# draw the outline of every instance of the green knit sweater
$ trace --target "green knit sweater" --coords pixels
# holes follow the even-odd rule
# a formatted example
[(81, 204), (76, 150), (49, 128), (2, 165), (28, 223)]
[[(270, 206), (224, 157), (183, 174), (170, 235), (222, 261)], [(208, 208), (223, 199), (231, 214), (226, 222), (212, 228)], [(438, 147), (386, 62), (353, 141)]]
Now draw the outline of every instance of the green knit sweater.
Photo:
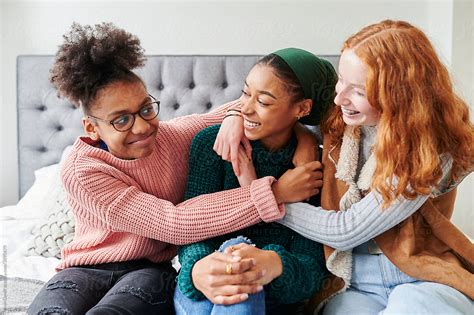
[[(284, 304), (289, 304), (305, 300), (320, 288), (323, 280), (328, 274), (325, 264), (322, 245), (305, 238), (288, 228), (276, 223), (262, 223), (233, 233), (188, 245), (179, 247), (178, 252), (181, 268), (178, 278), (178, 285), (183, 294), (194, 300), (205, 299), (204, 295), (194, 287), (192, 280), (191, 273), (194, 263), (217, 250), (222, 243), (231, 238), (241, 235), (249, 238), (258, 248), (275, 251), (281, 258), (283, 266), (282, 274), (265, 287), (266, 296)], [(185, 198), (188, 199), (200, 195), (239, 187), (238, 181), (233, 172), (231, 164), (221, 159), (213, 150), (213, 145), (218, 132), (220, 125), (216, 125), (207, 128), (198, 133), (193, 140), (190, 151), (189, 172), (187, 187)], [(266, 150), (259, 141), (252, 141), (252, 157), (258, 178), (266, 176), (280, 177), (286, 170), (293, 168), (292, 159), (296, 146), (296, 139), (292, 137), (286, 147), (279, 151), (271, 152)]]

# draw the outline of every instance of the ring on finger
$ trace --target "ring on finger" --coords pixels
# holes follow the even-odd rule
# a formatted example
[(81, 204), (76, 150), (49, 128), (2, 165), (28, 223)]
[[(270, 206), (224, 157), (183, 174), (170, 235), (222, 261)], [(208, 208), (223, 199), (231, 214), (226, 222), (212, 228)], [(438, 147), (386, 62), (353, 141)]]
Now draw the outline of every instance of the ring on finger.
[(226, 271), (225, 269), (226, 274), (230, 274), (228, 275), (232, 274), (232, 265), (231, 263), (227, 263), (226, 266)]

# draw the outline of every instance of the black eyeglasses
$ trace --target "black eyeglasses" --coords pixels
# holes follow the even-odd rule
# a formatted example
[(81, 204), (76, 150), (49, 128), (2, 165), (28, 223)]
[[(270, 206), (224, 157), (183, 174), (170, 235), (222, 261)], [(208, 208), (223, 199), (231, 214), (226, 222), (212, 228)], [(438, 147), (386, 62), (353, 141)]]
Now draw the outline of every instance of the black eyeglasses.
[(114, 128), (116, 130), (120, 132), (124, 132), (129, 130), (134, 126), (136, 114), (146, 121), (151, 121), (157, 117), (160, 109), (160, 101), (156, 100), (152, 95), (149, 95), (150, 101), (141, 107), (137, 112), (131, 113), (123, 114), (116, 118), (112, 120), (106, 120), (90, 115), (88, 115), (85, 117), (90, 118), (107, 123), (111, 124)]

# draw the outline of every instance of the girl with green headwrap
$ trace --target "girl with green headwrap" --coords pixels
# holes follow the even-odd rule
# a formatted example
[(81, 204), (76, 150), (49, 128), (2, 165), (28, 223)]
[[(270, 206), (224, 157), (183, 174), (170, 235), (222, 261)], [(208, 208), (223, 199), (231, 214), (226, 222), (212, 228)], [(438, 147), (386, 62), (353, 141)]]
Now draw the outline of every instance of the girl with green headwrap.
[[(325, 266), (322, 245), (303, 237), (290, 229), (275, 223), (262, 223), (236, 232), (197, 243), (180, 247), (178, 251), (181, 267), (174, 299), (177, 314), (285, 314), (292, 313), (317, 291), (328, 274)], [(203, 130), (194, 138), (191, 148), (186, 199), (200, 195), (250, 185), (254, 179), (265, 176), (279, 177), (288, 170), (294, 168), (292, 161), (296, 146), (294, 127), (298, 121), (316, 126), (331, 106), (337, 77), (331, 64), (304, 50), (287, 48), (268, 55), (259, 60), (249, 73), (244, 84), (240, 100), (241, 106), (230, 110), (227, 117), (242, 117), (244, 130), (252, 149), (250, 159), (241, 147), (239, 154), (240, 174), (236, 176), (230, 163), (224, 160), (214, 152), (213, 147), (220, 125), (213, 126)], [(226, 294), (226, 286), (241, 283), (241, 272), (231, 263), (220, 262), (216, 257), (216, 250), (235, 256), (237, 260), (250, 258), (256, 269), (263, 273), (258, 291), (250, 295), (242, 294), (242, 302), (231, 305), (222, 305), (221, 296)], [(315, 161), (305, 166), (314, 169), (313, 176), (319, 176), (320, 163)], [(312, 198), (310, 204), (319, 205), (318, 198)]]

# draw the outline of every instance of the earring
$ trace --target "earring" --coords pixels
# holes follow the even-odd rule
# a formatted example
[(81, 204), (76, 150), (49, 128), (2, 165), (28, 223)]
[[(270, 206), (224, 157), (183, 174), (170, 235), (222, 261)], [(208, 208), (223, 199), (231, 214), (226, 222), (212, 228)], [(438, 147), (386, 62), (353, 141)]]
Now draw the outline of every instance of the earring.
[(296, 116), (297, 120), (300, 120), (301, 116), (299, 115)]

